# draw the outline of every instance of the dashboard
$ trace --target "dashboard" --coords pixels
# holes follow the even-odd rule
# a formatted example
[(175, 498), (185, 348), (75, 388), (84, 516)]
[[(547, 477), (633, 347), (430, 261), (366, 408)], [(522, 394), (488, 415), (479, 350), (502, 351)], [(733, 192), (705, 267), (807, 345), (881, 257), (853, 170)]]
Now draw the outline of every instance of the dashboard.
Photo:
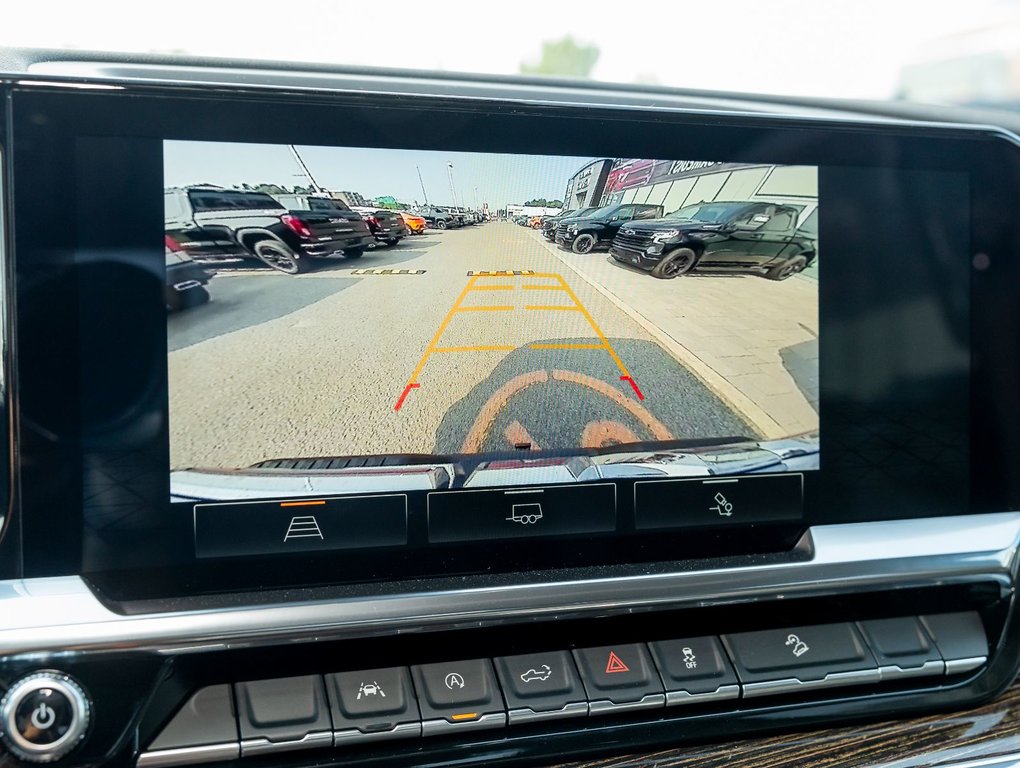
[(10, 50), (1, 52), (4, 467), (0, 516), (0, 764), (89, 766), (546, 764), (647, 751), (727, 744), (737, 757), (746, 739), (995, 706), (1017, 675), (1020, 629), (1013, 614), (1020, 526), (1020, 301), (1019, 138), (1009, 127), (940, 121), (835, 102), (791, 105), (726, 96), (548, 81)]

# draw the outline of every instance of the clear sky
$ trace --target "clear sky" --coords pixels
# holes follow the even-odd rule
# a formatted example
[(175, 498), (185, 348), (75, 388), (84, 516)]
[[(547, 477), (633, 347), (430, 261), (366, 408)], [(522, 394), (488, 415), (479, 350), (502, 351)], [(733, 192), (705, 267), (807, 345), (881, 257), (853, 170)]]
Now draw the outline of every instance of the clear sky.
[[(536, 198), (562, 199), (568, 178), (593, 158), (447, 152), (408, 150), (298, 146), (298, 151), (317, 182), (329, 190), (359, 192), (367, 198), (390, 195), (405, 203), (425, 202), (416, 167), (420, 169), (429, 202), (440, 205), (453, 205), (448, 164), (452, 162), (456, 205), (480, 208), (484, 202), (494, 209)], [(164, 179), (167, 186), (207, 183), (229, 186), (246, 182), (250, 184), (269, 183), (288, 187), (308, 185), (308, 181), (287, 145), (170, 141), (164, 144)]]
[(647, 0), (638, 4), (579, 4), (526, 0), (504, 3), (392, 0), (382, 4), (351, 4), (338, 0), (307, 0), (294, 7), (273, 0), (182, 0), (161, 4), (124, 0), (4, 2), (0, 45), (167, 53), (337, 63), (343, 65), (457, 70), (467, 72), (516, 73), (521, 63), (539, 59), (543, 42), (568, 36), (601, 49), (592, 78), (620, 82), (644, 81), (687, 88), (858, 98), (889, 98), (894, 94), (902, 67), (920, 55), (943, 49), (942, 37), (997, 23), (1020, 9), (1020, 0), (717, 0), (696, 3), (679, 0)]

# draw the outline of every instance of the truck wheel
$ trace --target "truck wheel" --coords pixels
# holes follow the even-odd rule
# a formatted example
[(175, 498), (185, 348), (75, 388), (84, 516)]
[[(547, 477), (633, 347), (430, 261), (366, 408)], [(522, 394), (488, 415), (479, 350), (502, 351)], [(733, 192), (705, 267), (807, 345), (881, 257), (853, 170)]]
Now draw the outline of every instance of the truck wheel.
[(653, 276), (660, 279), (672, 279), (690, 272), (696, 264), (697, 258), (696, 253), (690, 248), (680, 248), (664, 256), (662, 260), (650, 271)]
[(308, 261), (299, 258), (286, 246), (281, 243), (271, 240), (264, 240), (257, 243), (254, 247), (255, 255), (271, 268), (289, 274), (299, 274), (307, 269)]
[(390, 247), (395, 246), (400, 242), (400, 238), (391, 238), (386, 240), (386, 242)]
[(577, 236), (573, 241), (571, 245), (571, 249), (574, 253), (583, 254), (589, 253), (594, 248), (595, 242), (594, 236), (590, 234), (585, 233)]
[(343, 253), (346, 259), (356, 259), (360, 258), (364, 255), (365, 249), (364, 247), (355, 247), (353, 248), (345, 249)]
[(808, 264), (807, 257), (803, 255), (797, 255), (780, 264), (773, 267), (765, 274), (765, 278), (776, 281), (782, 281), (802, 271)]
[(437, 229), (442, 230), (447, 229), (447, 222), (444, 220), (437, 220), (435, 225)]

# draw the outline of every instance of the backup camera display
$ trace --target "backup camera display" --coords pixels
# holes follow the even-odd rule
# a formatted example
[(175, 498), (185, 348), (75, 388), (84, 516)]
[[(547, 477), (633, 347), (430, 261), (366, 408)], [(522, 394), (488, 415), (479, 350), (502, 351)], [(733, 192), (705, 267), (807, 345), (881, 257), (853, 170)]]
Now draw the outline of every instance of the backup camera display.
[(656, 478), (805, 470), (818, 468), (818, 169), (709, 160), (564, 157), (167, 141), (164, 146), (171, 491), (174, 500), (215, 500), (556, 483), (628, 477)]

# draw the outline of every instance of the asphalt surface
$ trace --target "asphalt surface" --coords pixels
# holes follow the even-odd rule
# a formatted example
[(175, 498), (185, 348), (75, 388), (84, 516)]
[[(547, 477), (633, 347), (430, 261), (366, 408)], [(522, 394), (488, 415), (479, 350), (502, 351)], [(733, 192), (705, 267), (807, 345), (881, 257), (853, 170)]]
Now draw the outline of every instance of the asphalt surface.
[(755, 436), (754, 430), (627, 314), (569, 268), (530, 231), (507, 222), (494, 222), (408, 239), (393, 248), (376, 249), (357, 260), (328, 260), (310, 274), (292, 277), (265, 270), (225, 270), (209, 283), (211, 302), (169, 317), (171, 467), (244, 467), (265, 459), (415, 452), (461, 452), (593, 447), (630, 441)]

